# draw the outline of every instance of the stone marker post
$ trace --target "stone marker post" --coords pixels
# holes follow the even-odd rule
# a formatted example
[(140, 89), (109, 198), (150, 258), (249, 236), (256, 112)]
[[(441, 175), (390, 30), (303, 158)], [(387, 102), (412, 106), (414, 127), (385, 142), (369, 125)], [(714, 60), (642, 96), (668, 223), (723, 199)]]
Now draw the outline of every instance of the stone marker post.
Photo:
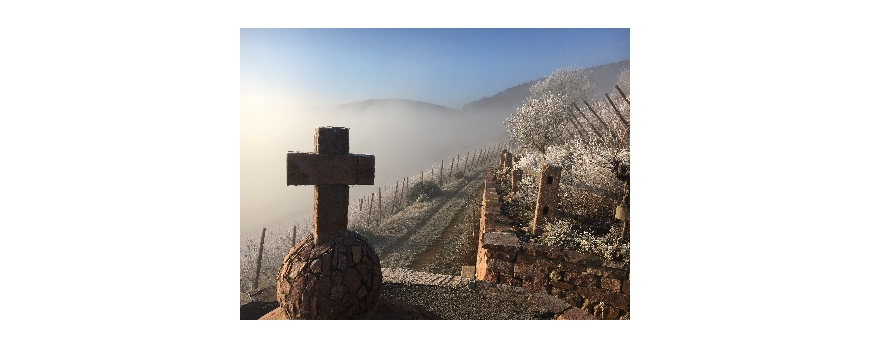
[(499, 167), (504, 169), (507, 150), (507, 149), (502, 149), (499, 160)]
[(513, 157), (512, 153), (506, 150), (505, 149), (504, 156), (504, 164), (503, 169), (507, 170), (509, 173), (513, 166)]
[(539, 189), (532, 228), (532, 234), (538, 235), (542, 234), (544, 224), (548, 222), (552, 223), (555, 213), (555, 209), (559, 202), (559, 184), (562, 168), (558, 166), (543, 163), (539, 183)]
[(630, 222), (629, 209), (630, 205), (629, 196), (629, 182), (627, 179), (624, 185), (624, 194), (621, 203), (616, 207), (615, 214), (616, 218), (622, 221), (622, 226), (619, 238), (617, 240), (617, 244), (623, 241), (625, 237), (625, 233), (629, 226)]
[(315, 185), (313, 232), (293, 247), (285, 258), (277, 278), (277, 297), (283, 314), (292, 319), (365, 319), (376, 307), (381, 287), (382, 277), (378, 255), (363, 236), (348, 229), (349, 184), (374, 185), (375, 156), (362, 154), (349, 154), (348, 128), (332, 127), (321, 127), (315, 131), (315, 153), (297, 153), (291, 152), (287, 154), (287, 185)]
[(514, 169), (513, 168), (511, 180), (512, 178), (511, 185), (511, 192), (516, 192), (521, 184), (523, 173), (521, 169)]

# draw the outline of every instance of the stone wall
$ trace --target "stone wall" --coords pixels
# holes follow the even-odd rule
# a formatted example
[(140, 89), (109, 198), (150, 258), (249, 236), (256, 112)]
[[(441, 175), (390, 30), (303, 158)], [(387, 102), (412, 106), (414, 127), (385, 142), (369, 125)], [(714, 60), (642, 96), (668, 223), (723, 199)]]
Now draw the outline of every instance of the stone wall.
[(629, 287), (630, 279), (629, 265), (619, 262), (604, 260), (593, 254), (566, 249), (525, 241), (518, 237), (526, 234), (516, 227), (516, 222), (501, 212), (500, 199), (496, 191), (496, 181), (491, 168), (487, 170), (481, 213), (479, 241), (475, 274), (477, 279), (519, 287), (538, 293), (550, 294), (601, 319), (629, 319), (630, 301)]

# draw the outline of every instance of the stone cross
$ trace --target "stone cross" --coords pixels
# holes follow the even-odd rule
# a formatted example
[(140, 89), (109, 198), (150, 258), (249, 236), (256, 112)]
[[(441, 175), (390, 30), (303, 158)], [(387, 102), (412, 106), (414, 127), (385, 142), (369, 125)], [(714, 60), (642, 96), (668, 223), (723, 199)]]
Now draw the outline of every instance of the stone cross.
[(330, 241), (340, 233), (347, 230), (348, 221), (349, 185), (373, 185), (375, 172), (375, 156), (366, 154), (349, 154), (349, 128), (335, 127), (320, 127), (315, 130), (315, 153), (287, 152), (287, 185), (314, 185), (314, 213), (313, 232), (315, 245)]
[(555, 209), (559, 202), (559, 184), (562, 168), (551, 164), (543, 164), (539, 181), (539, 188), (533, 222), (531, 227), (533, 235), (538, 235), (542, 234), (542, 228), (544, 224), (548, 222), (552, 223), (555, 213)]

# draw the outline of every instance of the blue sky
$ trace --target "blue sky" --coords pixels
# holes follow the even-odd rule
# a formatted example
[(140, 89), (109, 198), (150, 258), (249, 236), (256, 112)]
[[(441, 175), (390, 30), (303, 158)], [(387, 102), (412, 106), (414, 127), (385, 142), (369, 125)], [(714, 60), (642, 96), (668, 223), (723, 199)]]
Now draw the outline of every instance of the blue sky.
[(548, 75), (556, 69), (573, 66), (588, 67), (630, 59), (629, 29), (241, 29), (241, 91), (243, 95), (267, 95), (280, 96), (297, 104), (326, 107), (368, 99), (411, 99), (457, 108), (468, 102), (491, 95), (513, 86)]

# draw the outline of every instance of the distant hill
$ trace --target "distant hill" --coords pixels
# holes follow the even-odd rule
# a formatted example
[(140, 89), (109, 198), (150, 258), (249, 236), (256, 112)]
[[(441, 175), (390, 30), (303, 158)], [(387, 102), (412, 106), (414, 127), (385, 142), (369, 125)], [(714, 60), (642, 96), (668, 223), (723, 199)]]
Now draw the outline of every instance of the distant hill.
[[(524, 83), (504, 90), (492, 96), (483, 98), (463, 105), (462, 110), (468, 112), (487, 114), (501, 114), (506, 117), (514, 113), (530, 95), (529, 89), (535, 84), (547, 78), (542, 76), (542, 78)], [(630, 68), (630, 60), (622, 61), (583, 69), (590, 71), (598, 87), (598, 88), (593, 98), (603, 98), (605, 93), (610, 93), (616, 83), (619, 74), (622, 69)]]
[(492, 96), (483, 98), (463, 105), (462, 110), (468, 112), (501, 111), (509, 110), (512, 114), (530, 94), (529, 90), (533, 85), (545, 79), (541, 78), (536, 80), (530, 81), (504, 90)]
[[(332, 110), (345, 114), (394, 113), (409, 115), (413, 114), (425, 117), (439, 116), (443, 117), (462, 116), (472, 116), (476, 118), (488, 116), (495, 116), (506, 118), (515, 112), (530, 95), (529, 89), (535, 84), (544, 80), (547, 76), (508, 88), (494, 95), (464, 104), (461, 110), (440, 105), (419, 101), (404, 99), (373, 99), (349, 103), (337, 106)], [(630, 67), (630, 60), (626, 60), (584, 69), (590, 71), (598, 88), (593, 98), (603, 98), (605, 93), (611, 93), (621, 71)]]
[(613, 91), (618, 79), (619, 73), (624, 69), (630, 68), (630, 60), (625, 60), (619, 62), (598, 66), (591, 68), (592, 74), (598, 87), (594, 98), (604, 98), (604, 93), (612, 94)]
[(452, 115), (461, 113), (461, 111), (456, 109), (440, 105), (424, 102), (405, 99), (372, 99), (368, 100), (343, 104), (335, 107), (336, 110), (343, 112), (349, 111), (367, 113), (365, 112), (388, 110), (412, 110), (438, 114)]

